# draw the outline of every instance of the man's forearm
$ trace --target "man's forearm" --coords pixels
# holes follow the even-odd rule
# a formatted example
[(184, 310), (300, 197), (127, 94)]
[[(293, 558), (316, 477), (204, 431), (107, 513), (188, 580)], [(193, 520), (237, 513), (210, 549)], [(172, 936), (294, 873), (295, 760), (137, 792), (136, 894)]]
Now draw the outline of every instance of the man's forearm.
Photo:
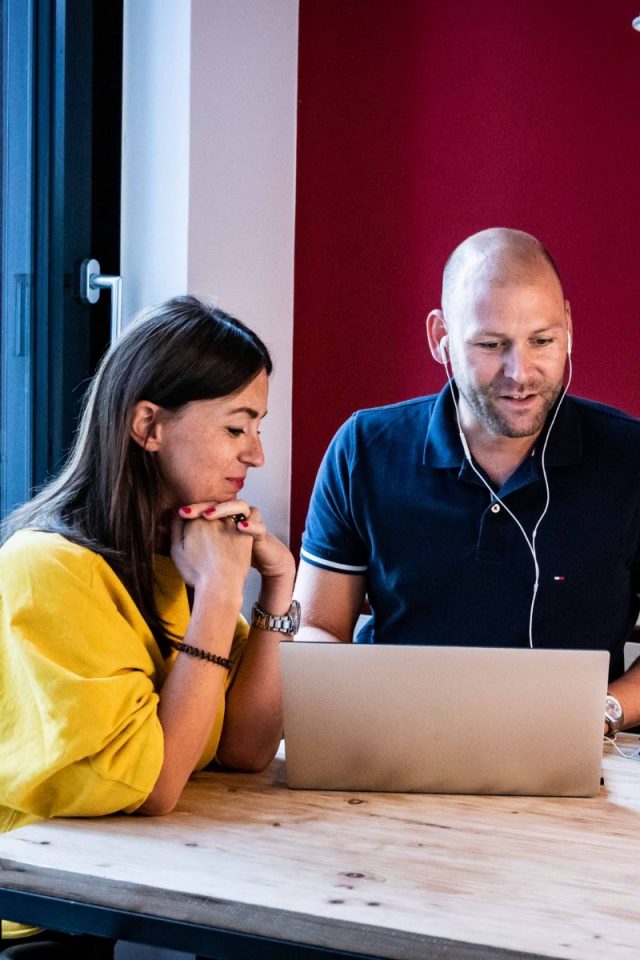
[(340, 640), (340, 638), (324, 628), (310, 625), (301, 627), (295, 641), (310, 642), (322, 642), (326, 643), (345, 642)]
[(294, 594), (301, 604), (302, 616), (301, 627), (296, 639), (305, 642), (352, 642), (353, 631), (363, 604), (365, 592), (365, 581), (363, 575), (347, 575), (323, 569), (311, 565), (302, 560), (299, 569)]

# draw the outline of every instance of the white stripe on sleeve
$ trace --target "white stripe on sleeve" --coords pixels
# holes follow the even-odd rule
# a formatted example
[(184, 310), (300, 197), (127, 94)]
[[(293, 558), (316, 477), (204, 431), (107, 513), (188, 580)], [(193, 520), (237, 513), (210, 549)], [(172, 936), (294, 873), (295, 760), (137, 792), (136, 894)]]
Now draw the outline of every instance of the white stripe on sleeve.
[(301, 551), (301, 557), (307, 560), (325, 567), (352, 572), (366, 572), (368, 568), (367, 565), (349, 565), (336, 562), (320, 557), (318, 557), (310, 553), (303, 548)]

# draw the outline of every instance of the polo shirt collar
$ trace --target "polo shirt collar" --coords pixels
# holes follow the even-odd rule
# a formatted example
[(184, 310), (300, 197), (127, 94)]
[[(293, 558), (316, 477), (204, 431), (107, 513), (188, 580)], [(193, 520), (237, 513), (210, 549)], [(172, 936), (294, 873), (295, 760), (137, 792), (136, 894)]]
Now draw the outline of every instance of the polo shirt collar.
[(423, 459), (424, 464), (437, 468), (449, 468), (460, 467), (464, 459), (463, 449), (458, 433), (455, 410), (451, 394), (451, 388), (448, 383), (437, 396), (427, 430)]
[[(554, 425), (549, 437), (545, 458), (546, 464), (560, 466), (576, 464), (582, 460), (582, 430), (577, 406), (569, 395), (562, 402)], [(536, 446), (541, 452), (547, 428), (546, 426)], [(549, 417), (547, 423), (551, 422), (553, 411)]]
[[(447, 384), (437, 397), (427, 430), (422, 463), (435, 468), (460, 468), (465, 460), (461, 442), (459, 437), (455, 410), (451, 394), (451, 386)], [(581, 428), (577, 409), (569, 395), (563, 400), (548, 442), (545, 460), (547, 465), (563, 466), (579, 463), (582, 457), (582, 447)], [(541, 452), (547, 428), (546, 426), (536, 445), (536, 453)], [(551, 421), (553, 411), (547, 421), (548, 425)]]

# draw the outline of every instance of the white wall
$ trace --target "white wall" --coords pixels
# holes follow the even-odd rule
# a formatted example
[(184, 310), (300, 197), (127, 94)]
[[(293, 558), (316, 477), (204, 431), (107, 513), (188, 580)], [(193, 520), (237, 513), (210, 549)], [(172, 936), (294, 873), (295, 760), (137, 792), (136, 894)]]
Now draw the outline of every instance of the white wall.
[(191, 137), (188, 280), (191, 293), (216, 295), (220, 306), (242, 319), (264, 339), (273, 354), (275, 368), (271, 383), (268, 416), (262, 427), (267, 466), (251, 474), (244, 493), (249, 500), (263, 506), (270, 527), (279, 537), (288, 538), (291, 446), (294, 215), (297, 78), (298, 0), (192, 0), (191, 105)]
[(188, 261), (191, 0), (125, 0), (124, 6), (121, 267), (123, 278), (123, 318), (125, 325), (139, 309), (187, 291)]
[(125, 0), (122, 262), (125, 319), (141, 307), (186, 291), (215, 297), (219, 305), (253, 327), (272, 350), (275, 368), (263, 436), (267, 465), (252, 476), (244, 490), (249, 501), (260, 505), (271, 529), (285, 540), (289, 530), (295, 161), (297, 79), (298, 0)]

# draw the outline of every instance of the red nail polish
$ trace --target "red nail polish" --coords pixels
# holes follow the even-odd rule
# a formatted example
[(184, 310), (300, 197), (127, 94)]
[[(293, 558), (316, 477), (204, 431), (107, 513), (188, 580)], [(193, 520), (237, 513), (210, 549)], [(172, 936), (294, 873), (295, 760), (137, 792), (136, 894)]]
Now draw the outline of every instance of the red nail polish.
[(184, 506), (180, 508), (180, 512), (184, 513), (185, 514), (189, 514), (192, 512), (191, 507), (187, 506)]
[(240, 522), (239, 526), (245, 528), (249, 526), (249, 523), (246, 521), (242, 521), (244, 522)]
[(216, 508), (211, 507), (202, 512), (206, 516), (211, 516), (216, 513)]

